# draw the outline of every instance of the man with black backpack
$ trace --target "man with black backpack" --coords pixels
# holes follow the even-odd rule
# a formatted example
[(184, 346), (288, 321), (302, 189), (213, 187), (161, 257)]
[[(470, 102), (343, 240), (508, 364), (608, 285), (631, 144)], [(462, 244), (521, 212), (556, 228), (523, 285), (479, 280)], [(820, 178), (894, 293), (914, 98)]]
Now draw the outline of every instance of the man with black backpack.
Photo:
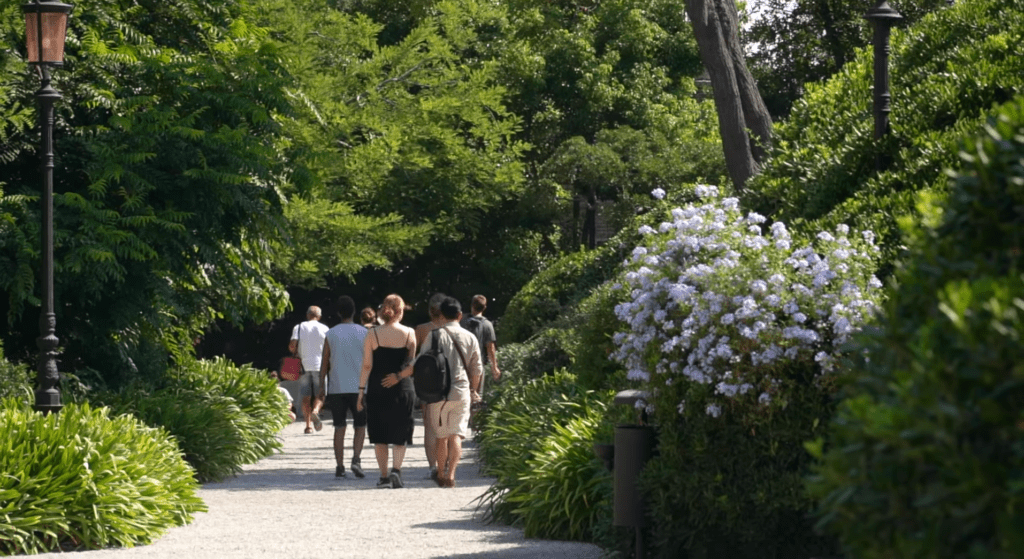
[[(437, 475), (433, 478), (440, 487), (455, 487), (455, 473), (461, 455), (462, 441), (469, 433), (469, 419), (471, 403), (479, 399), (479, 383), (482, 376), (479, 344), (475, 336), (460, 326), (461, 306), (456, 299), (447, 296), (439, 306), (445, 321), (443, 325), (433, 330), (425, 339), (413, 369), (421, 368), (420, 359), (430, 358), (431, 370), (439, 366), (449, 372), (449, 383), (443, 390), (448, 393), (435, 396), (442, 399), (428, 404), (430, 421), (435, 421)], [(435, 343), (441, 351), (436, 360), (430, 355), (437, 353), (434, 348)], [(418, 394), (421, 379), (414, 374)], [(427, 401), (435, 400), (431, 396)]]
[[(501, 375), (496, 358), (496, 337), (493, 325), (483, 314), (487, 307), (487, 300), (485, 296), (477, 294), (471, 299), (471, 316), (461, 320), (461, 326), (475, 335), (481, 351), (482, 363), (485, 368), (489, 365), (493, 380), (498, 381)], [(479, 387), (479, 393), (482, 398), (484, 391), (485, 379), (482, 375)]]

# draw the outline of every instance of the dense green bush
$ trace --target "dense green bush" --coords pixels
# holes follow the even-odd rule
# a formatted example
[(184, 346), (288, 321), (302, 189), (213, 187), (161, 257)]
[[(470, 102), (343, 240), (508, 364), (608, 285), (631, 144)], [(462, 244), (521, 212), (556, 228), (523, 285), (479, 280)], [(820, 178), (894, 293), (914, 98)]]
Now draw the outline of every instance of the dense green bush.
[(810, 481), (810, 492), (821, 501), (821, 525), (839, 536), (851, 555), (860, 558), (1007, 558), (1024, 556), (1024, 435), (1024, 259), (1024, 96), (1006, 106), (980, 137), (968, 141), (961, 156), (966, 165), (956, 181), (943, 214), (927, 196), (922, 198), (922, 214), (930, 218), (925, 227), (908, 227), (913, 258), (896, 273), (896, 284), (878, 329), (862, 340), (866, 358), (855, 365), (845, 399), (831, 425), (827, 445), (811, 445), (823, 461)]
[(593, 538), (593, 529), (601, 517), (611, 516), (611, 474), (595, 456), (593, 448), (594, 434), (601, 420), (603, 409), (599, 406), (588, 406), (577, 416), (566, 419), (564, 424), (554, 423), (549, 433), (538, 433), (540, 440), (537, 448), (527, 459), (523, 468), (502, 498), (511, 509), (516, 522), (522, 526), (526, 537), (586, 541)]
[(620, 241), (612, 240), (594, 250), (571, 253), (560, 258), (526, 284), (511, 300), (499, 324), (499, 337), (504, 342), (523, 342), (547, 327), (572, 305), (582, 299), (594, 288), (613, 276), (625, 255)]
[(115, 393), (96, 394), (93, 399), (104, 403), (121, 413), (132, 413), (148, 425), (162, 427), (177, 439), (186, 460), (193, 466), (200, 481), (217, 481), (240, 472), (243, 465), (250, 464), (270, 455), (282, 446), (276, 435), (289, 421), (286, 407), (273, 379), (267, 373), (248, 366), (237, 366), (222, 357), (209, 361), (191, 361), (170, 372), (160, 387), (132, 386)]
[(567, 353), (573, 357), (568, 369), (577, 376), (580, 383), (585, 387), (597, 390), (611, 386), (611, 378), (624, 371), (621, 365), (609, 357), (615, 347), (611, 338), (621, 325), (615, 315), (615, 307), (624, 296), (622, 292), (613, 288), (613, 283), (609, 281), (596, 288), (574, 308), (570, 314), (570, 322), (575, 325), (571, 335), (566, 338)]
[(497, 351), (497, 357), (501, 367), (503, 376), (525, 380), (539, 377), (558, 369), (569, 367), (572, 358), (566, 346), (571, 342), (571, 338), (574, 334), (570, 329), (556, 328), (544, 329), (522, 343), (502, 344)]
[(479, 453), (485, 473), (496, 477), (495, 483), (481, 496), (481, 505), (492, 520), (527, 527), (538, 536), (565, 539), (587, 538), (596, 511), (578, 510), (586, 502), (588, 507), (599, 507), (603, 495), (607, 498), (606, 473), (596, 461), (591, 448), (595, 431), (611, 398), (611, 393), (596, 393), (580, 389), (575, 377), (563, 370), (553, 374), (519, 383), (503, 383), (492, 395), (483, 430), (477, 437)]
[(0, 554), (16, 554), (75, 549), (97, 549), (113, 546), (131, 546), (149, 543), (169, 528), (189, 523), (194, 512), (205, 511), (205, 506), (196, 494), (197, 484), (174, 441), (162, 430), (149, 428), (130, 416), (112, 416), (107, 409), (92, 409), (87, 405), (68, 405), (59, 414), (41, 415), (11, 397), (0, 403), (0, 529)]
[(191, 361), (170, 373), (172, 384), (203, 393), (231, 398), (249, 420), (246, 427), (250, 444), (257, 460), (270, 455), (281, 448), (281, 442), (276, 436), (289, 422), (287, 408), (277, 387), (277, 382), (267, 371), (254, 368), (250, 365), (236, 365), (222, 356), (209, 360)]
[(503, 374), (522, 379), (535, 378), (564, 367), (577, 376), (580, 383), (587, 388), (596, 390), (609, 387), (607, 378), (623, 370), (620, 364), (608, 358), (613, 349), (612, 336), (619, 325), (614, 313), (614, 306), (621, 301), (622, 292), (612, 289), (611, 282), (606, 282), (589, 291), (580, 301), (563, 309), (560, 315), (549, 324), (522, 343), (503, 344), (498, 350), (498, 359), (502, 366)]
[(652, 533), (661, 556), (721, 557), (806, 559), (833, 550), (827, 538), (816, 537), (806, 517), (812, 503), (804, 493), (803, 478), (811, 460), (802, 443), (821, 431), (831, 415), (836, 362), (844, 355), (849, 336), (871, 316), (882, 286), (872, 275), (876, 251), (869, 234), (859, 234), (843, 227), (816, 235), (813, 242), (791, 237), (782, 221), (762, 230), (763, 216), (740, 211), (736, 198), (720, 198), (715, 187), (698, 187), (701, 202), (670, 210), (671, 218), (656, 229), (645, 229), (645, 242), (636, 248), (621, 285), (628, 299), (614, 309), (625, 330), (615, 336), (613, 357), (624, 363), (630, 380), (641, 381), (647, 406), (659, 428), (660, 455), (652, 459), (641, 482), (650, 503)]
[[(873, 140), (872, 97), (872, 50), (864, 50), (837, 75), (823, 84), (807, 84), (807, 93), (794, 107), (789, 119), (776, 127), (778, 149), (746, 191), (744, 203), (761, 213), (787, 222), (796, 230), (826, 230), (839, 223), (875, 231), (881, 239), (885, 263), (894, 262), (900, 245), (896, 218), (914, 212), (914, 192), (929, 190), (945, 193), (946, 180), (942, 170), (954, 167), (961, 137), (978, 127), (995, 104), (1005, 102), (1024, 89), (1024, 0), (973, 0), (934, 12), (907, 30), (894, 30), (890, 71), (893, 106), (891, 117), (893, 133), (881, 147)], [(881, 150), (892, 156), (887, 172), (875, 173), (875, 156)]]
[(4, 355), (2, 341), (0, 341), (0, 399), (11, 397), (16, 398), (23, 402), (28, 402), (32, 401), (33, 395), (31, 380), (31, 373), (27, 366), (7, 361)]
[(148, 425), (165, 429), (176, 440), (185, 459), (195, 470), (196, 479), (201, 482), (218, 481), (241, 472), (241, 466), (259, 460), (262, 456), (253, 449), (249, 420), (232, 398), (189, 390), (175, 390), (165, 389), (151, 392), (135, 387), (123, 389), (115, 394), (98, 395), (97, 399), (118, 413), (134, 415)]

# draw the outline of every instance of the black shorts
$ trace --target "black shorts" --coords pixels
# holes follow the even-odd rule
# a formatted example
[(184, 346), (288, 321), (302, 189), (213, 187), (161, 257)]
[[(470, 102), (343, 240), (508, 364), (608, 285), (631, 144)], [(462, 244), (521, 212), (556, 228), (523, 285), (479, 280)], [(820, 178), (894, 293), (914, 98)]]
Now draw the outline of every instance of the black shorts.
[(365, 427), (367, 423), (367, 418), (365, 406), (365, 401), (363, 411), (357, 411), (357, 406), (358, 394), (348, 393), (341, 394), (326, 394), (325, 405), (330, 411), (333, 419), (333, 426), (336, 428), (341, 428), (346, 426), (348, 412), (351, 412), (354, 428)]

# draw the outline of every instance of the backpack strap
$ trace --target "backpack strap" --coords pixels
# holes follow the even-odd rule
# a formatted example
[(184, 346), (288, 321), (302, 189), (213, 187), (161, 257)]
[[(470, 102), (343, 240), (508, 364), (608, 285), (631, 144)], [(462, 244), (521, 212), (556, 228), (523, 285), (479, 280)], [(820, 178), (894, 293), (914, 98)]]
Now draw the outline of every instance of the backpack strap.
[(453, 344), (457, 351), (465, 369), (466, 369), (468, 376), (468, 366), (467, 361), (463, 352), (457, 341), (452, 334), (448, 331), (446, 327), (442, 327), (441, 329), (445, 331), (451, 339)]

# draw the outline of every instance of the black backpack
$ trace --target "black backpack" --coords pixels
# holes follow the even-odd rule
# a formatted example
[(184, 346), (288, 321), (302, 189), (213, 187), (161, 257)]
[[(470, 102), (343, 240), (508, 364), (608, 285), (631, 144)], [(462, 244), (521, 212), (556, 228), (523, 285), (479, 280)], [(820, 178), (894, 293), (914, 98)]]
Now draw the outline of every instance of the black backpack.
[[(413, 378), (415, 391), (418, 399), (427, 403), (433, 403), (446, 400), (451, 388), (452, 381), (451, 376), (451, 365), (439, 345), (440, 331), (444, 328), (436, 328), (431, 333), (431, 348), (418, 356), (413, 365)], [(465, 359), (456, 341), (452, 337), (452, 342), (465, 364)]]
[(483, 327), (485, 318), (472, 316), (464, 321), (463, 327), (475, 336), (478, 341), (482, 360), (487, 358), (487, 351), (483, 339), (484, 331)]

